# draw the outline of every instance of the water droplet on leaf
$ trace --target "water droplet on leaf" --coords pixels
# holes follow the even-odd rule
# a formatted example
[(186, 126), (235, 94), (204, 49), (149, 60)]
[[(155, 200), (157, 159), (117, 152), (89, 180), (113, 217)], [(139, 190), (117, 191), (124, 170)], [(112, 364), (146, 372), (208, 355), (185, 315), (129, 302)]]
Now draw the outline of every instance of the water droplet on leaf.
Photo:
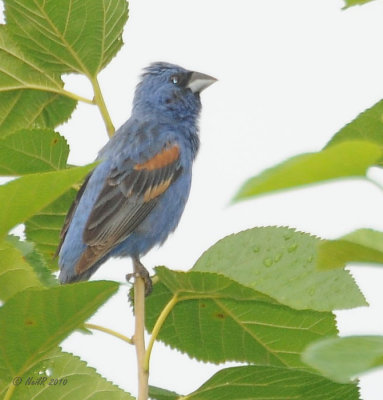
[(270, 258), (266, 258), (263, 260), (263, 264), (267, 267), (271, 267), (273, 263), (273, 260)]
[(274, 262), (278, 262), (282, 257), (282, 253), (277, 253), (274, 257)]
[(295, 251), (296, 251), (297, 247), (298, 249), (298, 244), (294, 243), (296, 244), (294, 244), (289, 247), (288, 248), (288, 252), (291, 253)]
[(284, 234), (283, 237), (286, 241), (290, 239), (292, 237), (292, 233), (290, 232), (288, 232)]

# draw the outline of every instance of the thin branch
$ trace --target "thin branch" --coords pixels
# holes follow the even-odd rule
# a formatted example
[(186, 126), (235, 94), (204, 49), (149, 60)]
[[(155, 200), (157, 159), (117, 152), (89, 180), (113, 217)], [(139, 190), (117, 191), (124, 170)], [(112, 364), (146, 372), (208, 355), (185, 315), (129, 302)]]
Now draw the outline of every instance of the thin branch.
[(105, 124), (109, 137), (113, 136), (115, 129), (108, 111), (102, 94), (101, 89), (98, 82), (97, 77), (89, 77), (90, 81), (91, 81), (94, 93), (94, 103), (97, 105), (99, 109)]
[(65, 95), (66, 96), (77, 101), (80, 101), (88, 104), (95, 105), (95, 101), (81, 96), (69, 91), (63, 89), (59, 91), (56, 92), (59, 94)]
[(148, 400), (148, 371), (146, 371), (144, 367), (145, 355), (145, 341), (144, 334), (145, 312), (145, 284), (144, 279), (137, 275), (136, 272), (134, 287), (134, 299), (135, 321), (135, 332), (133, 340), (136, 350), (137, 357), (138, 377), (138, 395), (137, 400)]
[(15, 382), (11, 382), (6, 394), (4, 398), (4, 400), (10, 400), (16, 387), (17, 386), (13, 383)]
[(21, 87), (17, 86), (13, 87), (8, 86), (6, 89), (0, 90), (0, 93), (11, 91), (27, 89), (57, 94), (65, 96), (77, 101), (80, 101), (88, 104), (95, 105), (97, 105), (96, 104), (95, 100), (92, 100), (84, 97), (72, 92), (66, 90), (60, 87), (61, 88), (52, 88), (36, 85), (25, 85), (25, 87)]
[(163, 324), (171, 311), (178, 302), (178, 298), (176, 293), (167, 304), (162, 311), (155, 324), (153, 328), (150, 340), (145, 354), (144, 365), (144, 369), (148, 374), (149, 370), (149, 366), (151, 353), (154, 343)]
[(94, 324), (89, 323), (85, 323), (84, 326), (85, 328), (90, 329), (97, 330), (108, 334), (116, 337), (128, 343), (133, 345), (133, 340), (130, 338), (111, 329), (101, 326)]

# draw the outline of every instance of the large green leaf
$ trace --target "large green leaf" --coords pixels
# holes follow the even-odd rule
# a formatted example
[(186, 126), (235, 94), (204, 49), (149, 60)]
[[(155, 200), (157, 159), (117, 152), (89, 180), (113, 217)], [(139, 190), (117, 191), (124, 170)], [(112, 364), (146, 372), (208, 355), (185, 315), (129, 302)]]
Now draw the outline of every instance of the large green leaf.
[(17, 175), (63, 169), (66, 167), (67, 158), (69, 153), (69, 147), (65, 139), (57, 133), (50, 130), (22, 130), (13, 134), (5, 136), (0, 142), (0, 174), (5, 175)]
[(50, 92), (28, 89), (13, 90), (0, 92), (0, 137), (24, 128), (54, 128), (58, 125), (68, 120), (75, 107), (77, 102), (69, 98), (62, 95)]
[(357, 384), (340, 384), (332, 382), (318, 375), (300, 370), (289, 369), (265, 366), (243, 366), (224, 369), (218, 372), (196, 391), (188, 395), (178, 398), (184, 400), (286, 400), (290, 399), (299, 400), (360, 400)]
[(235, 196), (234, 201), (241, 200), (265, 193), (324, 181), (342, 177), (360, 177), (365, 176), (367, 169), (378, 162), (382, 156), (381, 146), (367, 141), (352, 141), (348, 142), (343, 142), (325, 149), (319, 152), (299, 155), (289, 159), (274, 167), (267, 169), (260, 174), (248, 180), (242, 187)]
[(383, 232), (375, 231), (371, 229), (359, 229), (336, 240), (330, 240), (322, 241), (318, 248), (318, 253), (317, 264), (319, 269), (329, 269), (343, 267), (348, 263), (357, 262), (378, 263), (383, 265)]
[(63, 0), (59, 2), (55, 0), (5, 0), (5, 12), (7, 23), (11, 32), (17, 39), (20, 45), (43, 64), (45, 68), (62, 73), (67, 72), (78, 72), (93, 77), (109, 62), (122, 45), (122, 31), (127, 18), (127, 2), (123, 0)]
[(149, 386), (149, 395), (150, 399), (155, 400), (176, 400), (181, 396), (174, 392), (164, 389), (152, 386)]
[(308, 344), (320, 337), (337, 334), (334, 316), (330, 313), (295, 310), (277, 303), (273, 300), (253, 290), (243, 286), (221, 275), (197, 272), (176, 272), (162, 267), (155, 269), (160, 282), (154, 285), (153, 293), (147, 299), (146, 323), (150, 332), (164, 307), (172, 300), (174, 307), (161, 328), (158, 339), (200, 360), (217, 363), (231, 360), (253, 362), (260, 364), (292, 367), (307, 368), (301, 361), (301, 353)]
[(8, 240), (0, 241), (0, 300), (4, 301), (11, 297), (18, 292), (31, 287), (42, 287), (42, 284), (39, 280), (35, 272), (29, 263), (25, 259), (23, 253)]
[(64, 193), (75, 183), (84, 177), (95, 165), (86, 165), (88, 166), (67, 169), (53, 172), (40, 173), (27, 175), (10, 182), (0, 187), (0, 203), (2, 206), (0, 210), (0, 237), (8, 232), (9, 229), (26, 220), (45, 207)]
[[(20, 89), (30, 89), (46, 91), (56, 93), (63, 93), (63, 84), (59, 75), (47, 72), (39, 63), (33, 60), (22, 51), (18, 46), (11, 35), (8, 33), (7, 26), (0, 24), (0, 55), (1, 59), (0, 80), (0, 92), (8, 91), (12, 91)], [(28, 2), (32, 4), (35, 2)]]
[(53, 275), (43, 257), (36, 249), (35, 243), (20, 240), (17, 236), (9, 235), (6, 240), (10, 243), (20, 251), (23, 257), (33, 269), (40, 282), (46, 287), (57, 286), (58, 282), (57, 278)]
[(44, 257), (45, 261), (49, 266), (53, 270), (57, 269), (57, 258), (54, 257), (60, 240), (60, 233), (67, 213), (77, 193), (75, 189), (70, 189), (52, 203), (38, 212), (26, 221), (25, 222), (25, 233), (27, 239), (35, 243), (37, 249)]
[(208, 296), (209, 298), (214, 296), (239, 300), (254, 300), (277, 304), (275, 300), (248, 287), (244, 286), (233, 280), (228, 278), (221, 274), (191, 271), (187, 272), (175, 271), (162, 267), (156, 267), (156, 275), (160, 280), (172, 293), (177, 295), (178, 299), (188, 299), (199, 298)]
[(351, 122), (347, 124), (334, 135), (326, 146), (325, 149), (345, 141), (360, 140), (373, 142), (383, 147), (383, 99), (376, 104), (359, 115)]
[(333, 338), (324, 339), (310, 345), (306, 350), (303, 356), (304, 361), (321, 372), (325, 376), (337, 382), (347, 382), (351, 379), (372, 369), (383, 366), (383, 336), (349, 336), (351, 337)]
[(68, 94), (63, 88), (63, 83), (58, 75), (47, 72), (41, 65), (22, 52), (8, 32), (7, 27), (3, 25), (0, 29), (0, 56), (1, 60), (0, 79), (0, 136), (11, 133), (18, 129), (34, 127), (54, 127), (68, 119), (77, 103), (73, 100), (63, 96)]
[(345, 235), (340, 239), (370, 248), (383, 253), (383, 232), (377, 231), (370, 229), (362, 228)]
[(4, 306), (0, 308), (0, 378), (7, 384), (11, 383), (12, 378), (18, 376), (22, 377), (27, 371), (39, 362), (75, 329), (79, 327), (87, 319), (111, 296), (117, 291), (119, 285), (114, 282), (97, 281), (93, 282), (85, 282), (55, 287), (47, 289), (28, 289), (16, 294), (6, 302)]
[(346, 5), (345, 4), (345, 8), (346, 8), (357, 5), (362, 5), (372, 1), (374, 0), (344, 0)]
[(321, 271), (316, 268), (320, 239), (285, 227), (262, 227), (252, 229), (228, 236), (218, 242), (204, 253), (195, 264), (192, 270), (220, 273), (244, 285), (274, 298), (281, 303), (297, 309), (311, 309), (321, 311), (328, 311), (356, 307), (366, 304), (362, 294), (347, 270), (341, 270)]
[[(12, 400), (28, 400), (32, 399), (37, 400), (60, 399), (70, 397), (71, 400), (100, 400), (104, 399), (113, 400), (134, 400), (134, 398), (130, 395), (98, 374), (95, 369), (90, 367), (78, 357), (68, 353), (62, 352), (58, 349), (56, 349), (47, 355), (38, 363), (27, 371), (20, 377), (22, 381), (16, 388), (12, 395)], [(0, 397), (7, 389), (6, 385), (0, 392)], [(40, 384), (32, 384), (32, 382), (37, 382)]]
[(383, 160), (382, 150), (383, 144), (383, 99), (371, 108), (365, 111), (335, 134), (323, 150), (319, 152), (299, 155), (289, 159), (274, 167), (270, 168), (251, 178), (241, 187), (233, 200), (241, 200), (261, 194), (279, 190), (286, 189), (337, 178), (346, 177), (364, 177), (368, 168), (373, 165), (382, 164)]

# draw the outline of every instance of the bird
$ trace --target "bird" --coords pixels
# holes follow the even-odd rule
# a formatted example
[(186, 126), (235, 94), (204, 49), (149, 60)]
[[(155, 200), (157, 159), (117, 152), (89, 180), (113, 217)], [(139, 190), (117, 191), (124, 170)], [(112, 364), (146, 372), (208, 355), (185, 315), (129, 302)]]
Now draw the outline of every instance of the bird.
[[(60, 283), (64, 284), (88, 280), (95, 271), (111, 257), (130, 257), (133, 262), (134, 273), (144, 278), (146, 295), (152, 291), (152, 283), (148, 272), (139, 259), (156, 245), (162, 245), (178, 225), (190, 192), (192, 175), (192, 166), (199, 148), (199, 118), (201, 110), (200, 93), (216, 81), (214, 77), (165, 62), (155, 62), (146, 67), (135, 90), (130, 118), (121, 126), (100, 151), (96, 159), (98, 164), (87, 176), (69, 210), (60, 234), (60, 242), (57, 249)], [(127, 279), (133, 275), (128, 273)]]

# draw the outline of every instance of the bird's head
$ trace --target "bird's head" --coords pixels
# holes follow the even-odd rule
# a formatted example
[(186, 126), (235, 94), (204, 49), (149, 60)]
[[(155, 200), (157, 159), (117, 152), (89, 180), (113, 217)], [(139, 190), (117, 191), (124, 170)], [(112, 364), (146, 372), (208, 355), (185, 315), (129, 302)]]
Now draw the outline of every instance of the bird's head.
[(134, 101), (133, 112), (144, 114), (148, 117), (152, 115), (158, 118), (195, 121), (200, 111), (201, 105), (199, 93), (203, 90), (215, 82), (216, 79), (208, 75), (197, 72), (187, 70), (179, 66), (162, 62), (156, 62), (146, 68), (141, 81), (137, 86)]

